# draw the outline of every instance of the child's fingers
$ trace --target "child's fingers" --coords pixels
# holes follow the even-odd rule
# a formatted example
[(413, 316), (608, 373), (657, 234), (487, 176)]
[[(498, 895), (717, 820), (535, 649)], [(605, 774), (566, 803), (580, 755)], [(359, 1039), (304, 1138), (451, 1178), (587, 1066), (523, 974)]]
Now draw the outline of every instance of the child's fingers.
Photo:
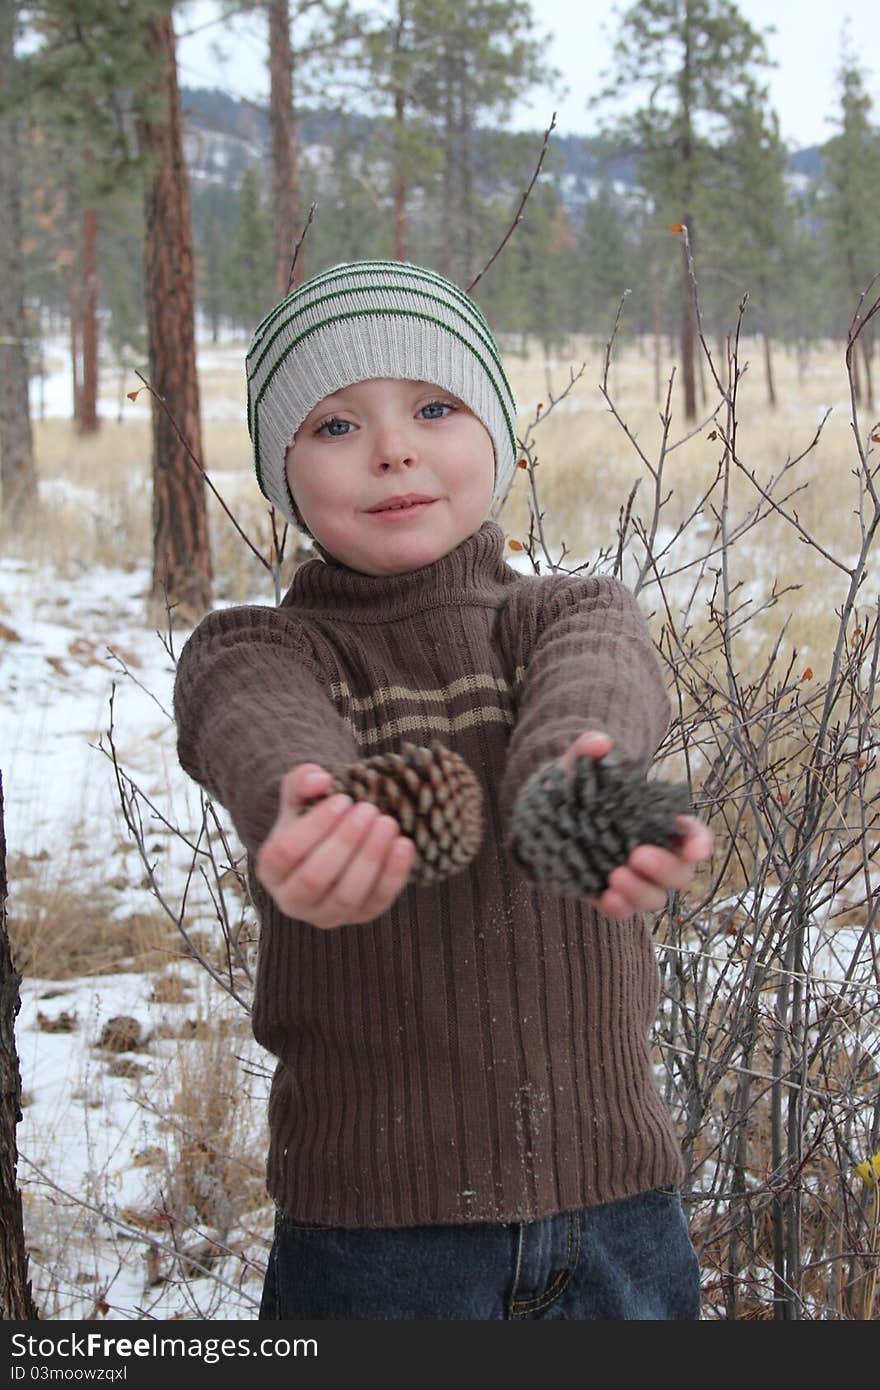
[(387, 850), (371, 895), (366, 904), (364, 920), (368, 921), (386, 911), (397, 898), (408, 880), (416, 854), (416, 847), (412, 840), (402, 835), (397, 835), (391, 842)]
[(353, 805), (351, 798), (340, 793), (324, 800), (303, 815), (293, 802), (285, 803), (282, 795), (282, 809), (276, 822), (256, 856), (257, 876), (266, 888), (272, 893), (283, 884), (302, 861), (330, 836), (335, 826)]
[(613, 741), (610, 736), (600, 730), (591, 730), (580, 734), (566, 751), (561, 760), (562, 767), (567, 772), (571, 772), (577, 759), (582, 756), (587, 756), (597, 759), (604, 757), (613, 748)]
[(632, 870), (628, 865), (620, 865), (611, 872), (608, 879), (609, 887), (630, 905), (630, 911), (660, 911), (667, 905), (667, 890), (659, 885), (643, 878)]
[(393, 817), (376, 812), (364, 838), (347, 860), (338, 878), (331, 884), (321, 905), (343, 921), (360, 921), (367, 905), (374, 897), (386, 854), (399, 831), (399, 825)]
[[(367, 889), (354, 908), (342, 907), (341, 922), (332, 924), (370, 922), (387, 910), (398, 897), (406, 883), (415, 857), (415, 845), (410, 839), (400, 834), (398, 824), (391, 817), (382, 817), (374, 827), (359, 858), (364, 860), (367, 871), (360, 881), (368, 883)], [(333, 886), (334, 903), (339, 904), (337, 893), (342, 884)], [(384, 825), (390, 820), (390, 832)]]
[(683, 860), (679, 854), (651, 844), (644, 844), (636, 847), (631, 853), (627, 861), (628, 866), (640, 877), (656, 884), (668, 890), (679, 891), (688, 885), (693, 879), (695, 870), (694, 863)]
[(289, 811), (297, 814), (301, 811), (304, 803), (316, 797), (325, 795), (332, 781), (331, 774), (318, 765), (307, 763), (298, 765), (283, 777), (280, 789), (280, 812)]
[(684, 832), (684, 838), (679, 848), (678, 854), (690, 864), (709, 860), (714, 852), (714, 836), (707, 825), (694, 816), (679, 816), (675, 818)]
[(271, 892), (274, 900), (285, 914), (324, 929), (370, 921), (388, 908), (401, 891), (411, 868), (415, 850), (413, 843), (399, 835), (397, 823), (392, 817), (381, 815), (374, 806), (366, 803), (352, 809), (332, 831), (329, 837), (304, 860)]
[[(327, 835), (320, 839), (296, 865), (281, 887), (285, 897), (303, 908), (310, 909), (321, 905), (332, 887), (342, 874), (353, 855), (365, 839), (379, 813), (376, 807), (367, 801), (352, 805), (332, 826)], [(307, 814), (309, 820), (314, 819), (320, 807)]]
[(632, 916), (635, 910), (624, 896), (612, 889), (607, 889), (595, 903), (603, 915), (613, 920), (620, 920)]

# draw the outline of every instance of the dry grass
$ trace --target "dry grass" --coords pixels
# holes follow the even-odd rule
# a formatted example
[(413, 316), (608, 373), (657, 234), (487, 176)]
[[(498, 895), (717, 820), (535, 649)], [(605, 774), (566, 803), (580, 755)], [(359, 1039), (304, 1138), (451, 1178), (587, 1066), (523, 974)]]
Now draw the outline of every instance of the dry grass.
[(268, 1138), (264, 1123), (254, 1124), (254, 1105), (249, 1093), (251, 1085), (238, 1054), (249, 1027), (245, 1015), (230, 1020), (210, 1016), (217, 1011), (209, 1004), (188, 1037), (172, 1040), (164, 1065), (143, 1101), (161, 1117), (162, 1144), (156, 1147), (151, 1160), (156, 1173), (154, 1210), (143, 1216), (182, 1241), (191, 1229), (210, 1227), (224, 1242), (245, 1213), (266, 1205), (264, 1164)]
[[(849, 417), (848, 389), (842, 349), (831, 343), (813, 354), (803, 379), (796, 356), (779, 352), (775, 360), (779, 406), (769, 408), (760, 368), (748, 371), (740, 388), (738, 450), (743, 462), (763, 485), (809, 445), (828, 406), (834, 407), (816, 448), (792, 471), (782, 493), (803, 486), (789, 505), (816, 541), (846, 563), (852, 563), (859, 547), (857, 461)], [(599, 393), (602, 353), (586, 344), (588, 351), (571, 359), (588, 367), (572, 393), (536, 429), (537, 482), (549, 547), (555, 556), (564, 542), (577, 558), (592, 557), (616, 541), (618, 514), (634, 483), (640, 482), (633, 513), (647, 522), (653, 507), (653, 480)], [(822, 674), (822, 657), (838, 627), (833, 607), (839, 604), (847, 579), (797, 538), (789, 523), (772, 515), (733, 549), (731, 582), (762, 598), (775, 581), (801, 588), (749, 632), (752, 641), (760, 630), (766, 644), (775, 639), (785, 613), (792, 610), (786, 644), (810, 655), (816, 675)], [(624, 350), (611, 371), (610, 388), (616, 407), (650, 460), (657, 460), (661, 431), (652, 362), (631, 347)], [(671, 495), (660, 516), (666, 534), (682, 521), (715, 476), (722, 454), (721, 442), (709, 438), (710, 424), (666, 459), (662, 493)], [(511, 364), (521, 406), (520, 430), (539, 402), (550, 403), (544, 364), (533, 357)], [(730, 476), (729, 525), (734, 526), (760, 499), (755, 486), (736, 468)], [(505, 525), (510, 534), (526, 539), (529, 522), (529, 490), (523, 473), (506, 508)], [(701, 522), (694, 523), (694, 540), (709, 541), (716, 521), (708, 507)], [(561, 363), (550, 370), (552, 389), (557, 396), (569, 381), (568, 364)], [(673, 395), (673, 442), (687, 434), (678, 397)], [(671, 568), (691, 551), (680, 547), (665, 565)], [(643, 597), (648, 608), (657, 600), (650, 586)], [(876, 574), (865, 585), (866, 596), (876, 589)], [(721, 490), (716, 488), (711, 505), (721, 506)], [(748, 360), (750, 344), (745, 342), (741, 360)]]
[[(652, 502), (650, 477), (598, 392), (605, 344), (584, 339), (572, 341), (570, 352), (548, 364), (541, 350), (508, 355), (507, 365), (521, 409), (519, 427), (524, 431), (539, 401), (546, 405), (568, 384), (570, 367), (586, 362), (585, 373), (568, 398), (546, 416), (535, 433), (539, 490), (548, 541), (555, 555), (563, 542), (580, 559), (614, 543), (619, 510), (634, 482), (641, 480), (634, 512), (646, 518)], [(44, 503), (26, 533), (0, 535), (0, 542), (31, 559), (50, 560), (58, 573), (99, 564), (128, 566), (150, 562), (150, 429), (146, 419), (123, 424), (105, 420), (96, 437), (77, 437), (68, 421), (48, 420), (35, 424), (36, 451)], [(774, 358), (779, 406), (768, 407), (757, 345), (745, 340), (740, 360), (756, 359), (741, 385), (739, 446), (742, 459), (763, 483), (808, 445), (827, 406), (834, 407), (818, 448), (798, 466), (793, 482), (807, 485), (794, 502), (802, 522), (821, 544), (846, 558), (857, 548), (857, 494), (847, 386), (841, 345), (825, 344), (805, 361), (780, 350)], [(764, 589), (782, 572), (786, 583), (803, 585), (791, 631), (793, 644), (821, 647), (833, 623), (832, 603), (809, 592), (818, 572), (815, 552), (798, 543), (784, 522), (772, 517), (762, 524), (760, 546), (749, 554), (749, 578)], [(243, 411), (241, 420), (205, 420), (202, 455), (213, 481), (262, 555), (269, 555), (271, 540), (267, 509), (252, 475), (250, 449)], [(610, 387), (618, 409), (650, 458), (655, 458), (661, 433), (649, 345), (622, 343), (611, 368)], [(240, 600), (257, 596), (271, 600), (271, 581), (212, 498), (209, 509), (217, 598)], [(668, 457), (664, 492), (672, 492), (661, 516), (666, 529), (677, 525), (715, 474), (721, 451), (708, 427)], [(201, 383), (206, 418), (212, 401), (241, 395), (241, 381), (231, 369), (219, 365), (203, 371)], [(528, 487), (520, 476), (503, 517), (509, 534), (524, 537), (528, 528)], [(735, 520), (758, 500), (753, 485), (736, 469), (731, 477), (730, 510)], [(687, 433), (677, 397), (673, 439)]]
[(9, 931), (16, 968), (25, 976), (53, 981), (120, 972), (161, 969), (171, 957), (180, 955), (180, 940), (158, 912), (118, 914), (114, 886), (96, 876), (90, 881), (73, 862), (60, 864), (48, 856), (11, 855), (8, 866), (10, 892), (8, 901)]

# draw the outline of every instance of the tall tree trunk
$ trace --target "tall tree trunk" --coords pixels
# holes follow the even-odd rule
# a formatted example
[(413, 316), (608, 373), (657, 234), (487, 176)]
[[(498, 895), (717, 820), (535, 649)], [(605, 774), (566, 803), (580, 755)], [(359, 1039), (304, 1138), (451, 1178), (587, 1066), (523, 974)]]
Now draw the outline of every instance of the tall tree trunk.
[(408, 254), (407, 177), (405, 163), (405, 93), (398, 87), (394, 95), (394, 139), (395, 161), (394, 202), (394, 258), (400, 261), (407, 261)]
[(865, 405), (868, 410), (873, 409), (873, 400), (872, 361), (871, 363), (873, 345), (870, 327), (862, 330), (861, 343), (865, 374)]
[[(165, 109), (160, 119), (141, 119), (140, 142), (152, 170), (145, 202), (145, 284), (151, 382), (196, 458), (202, 459), (195, 344), (194, 273), (189, 183), (184, 159), (173, 19), (170, 12), (157, 12), (147, 22), (147, 42), (162, 62)], [(212, 579), (206, 509), (206, 489), (203, 475), (193, 463), (166, 412), (153, 397), (153, 559), (152, 598), (155, 604), (167, 602), (174, 607), (175, 621), (192, 623), (210, 606)]]
[[(272, 158), (273, 222), (275, 264), (275, 289), (279, 300), (287, 294), (293, 256), (300, 223), (296, 124), (293, 109), (293, 51), (290, 32), (290, 0), (269, 0), (269, 18), (270, 123)], [(305, 275), (302, 249), (293, 272), (293, 285), (301, 284)], [(256, 306), (260, 312), (270, 306)]]
[(81, 283), (78, 271), (75, 266), (71, 273), (68, 286), (70, 363), (72, 400), (72, 418), (78, 429), (81, 412), (82, 393), (80, 345), (81, 341)]
[(20, 1193), (17, 1184), (17, 1152), (16, 1129), (21, 1117), (21, 1082), (15, 1039), (14, 1022), (20, 1008), (19, 988), (21, 977), (14, 969), (7, 930), (6, 903), (7, 899), (6, 854), (2, 776), (0, 772), (0, 1320), (35, 1320), (39, 1315), (32, 1299)]
[(453, 254), (454, 168), (454, 136), (455, 132), (452, 63), (448, 54), (445, 60), (443, 139), (444, 138), (442, 182), (440, 272), (448, 279), (453, 279)]
[[(682, 375), (685, 403), (685, 418), (691, 422), (697, 417), (696, 398), (695, 351), (696, 339), (694, 298), (686, 242), (682, 236), (681, 243), (682, 298), (681, 317), (681, 338), (680, 345), (682, 368)], [(689, 215), (685, 220), (693, 247), (692, 219)]]
[(97, 400), (98, 388), (98, 287), (97, 246), (98, 216), (94, 206), (85, 206), (82, 213), (81, 270), (81, 290), (82, 366), (81, 388), (77, 424), (80, 433), (95, 433), (98, 428)]
[(405, 120), (406, 114), (406, 89), (407, 71), (405, 57), (405, 41), (408, 16), (405, 0), (398, 0), (393, 42), (394, 56), (392, 63), (392, 76), (394, 100), (393, 134), (394, 162), (394, 258), (403, 262), (408, 259), (408, 221), (407, 198), (408, 169)]
[[(694, 167), (694, 143), (692, 123), (693, 108), (694, 35), (693, 26), (694, 20), (692, 0), (685, 0), (683, 15), (683, 60), (680, 82), (681, 108), (681, 162), (683, 174), (683, 192), (684, 222), (687, 227), (691, 256), (696, 252), (696, 240), (691, 200), (694, 193), (695, 178)], [(681, 334), (682, 373), (685, 401), (685, 416), (688, 421), (696, 420), (695, 356), (696, 320), (693, 284), (691, 278), (687, 245), (683, 236), (681, 240), (682, 280)]]
[(656, 260), (652, 254), (650, 265), (650, 270), (652, 302), (654, 391), (655, 403), (659, 406), (662, 400), (661, 369), (661, 355), (662, 321), (660, 284)]
[[(29, 400), (29, 378), (25, 341), (24, 283), (22, 257), (19, 137), (14, 102), (0, 110), (0, 297), (0, 482), (3, 511), (15, 520), (37, 499), (37, 483), (34, 463)], [(12, 0), (0, 0), (0, 92), (8, 93), (12, 87), (14, 68), (14, 42), (16, 7)]]
[(768, 402), (772, 408), (776, 408), (777, 400), (771, 351), (771, 342), (769, 334), (765, 328), (763, 334), (765, 377), (767, 390)]
[(473, 134), (473, 116), (470, 99), (466, 65), (462, 63), (459, 84), (460, 102), (459, 125), (460, 140), (459, 144), (460, 176), (462, 194), (461, 205), (463, 228), (462, 267), (468, 281), (478, 272), (475, 263), (474, 230), (473, 164), (472, 154)]

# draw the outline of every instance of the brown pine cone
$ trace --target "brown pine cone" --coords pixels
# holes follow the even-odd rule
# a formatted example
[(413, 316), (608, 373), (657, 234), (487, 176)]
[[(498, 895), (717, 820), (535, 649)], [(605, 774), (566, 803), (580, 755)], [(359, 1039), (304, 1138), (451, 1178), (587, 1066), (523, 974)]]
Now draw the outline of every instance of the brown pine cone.
[(578, 758), (571, 773), (566, 773), (556, 761), (539, 768), (524, 786), (514, 807), (512, 823), (515, 834), (515, 854), (538, 882), (560, 894), (598, 898), (606, 888), (611, 871), (626, 860), (637, 844), (648, 843), (672, 849), (683, 837), (674, 817), (691, 813), (687, 785), (646, 781), (646, 763), (626, 764), (610, 754), (599, 760), (584, 756)]
[(327, 795), (343, 792), (357, 801), (369, 801), (397, 820), (402, 833), (414, 841), (417, 851), (410, 877), (422, 886), (449, 877), (463, 869), (476, 855), (483, 835), (482, 792), (475, 774), (461, 757), (433, 739), (429, 749), (404, 741), (400, 753), (379, 754), (351, 765), (334, 783)]

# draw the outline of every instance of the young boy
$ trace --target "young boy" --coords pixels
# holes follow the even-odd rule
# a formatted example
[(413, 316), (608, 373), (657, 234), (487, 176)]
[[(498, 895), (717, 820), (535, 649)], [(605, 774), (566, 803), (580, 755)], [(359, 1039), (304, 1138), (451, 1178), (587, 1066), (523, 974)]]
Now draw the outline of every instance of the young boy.
[[(520, 576), (504, 562), (502, 529), (486, 518), (516, 469), (515, 406), (494, 341), (479, 309), (436, 273), (393, 261), (341, 265), (298, 288), (259, 325), (247, 359), (250, 429), (260, 486), (272, 503), (311, 536), (321, 557), (301, 565), (279, 608), (241, 607), (208, 615), (182, 651), (174, 694), (181, 765), (228, 810), (247, 850), (261, 933), (253, 1021), (256, 1039), (278, 1059), (269, 1104), (268, 1188), (279, 1210), (260, 1316), (302, 1319), (698, 1318), (699, 1274), (677, 1191), (683, 1164), (670, 1119), (654, 1085), (647, 1038), (659, 995), (656, 962), (641, 911), (659, 910), (712, 851), (708, 829), (687, 816), (678, 852), (639, 845), (597, 902), (553, 894), (530, 880), (515, 854), (510, 815), (521, 787), (541, 765), (618, 750), (629, 757), (652, 757), (669, 723), (669, 702), (648, 631), (630, 591), (610, 577)], [(481, 782), (485, 830), (478, 854), (463, 872), (423, 887), (409, 880), (416, 850), (392, 817), (327, 789), (353, 762), (435, 738), (462, 757)]]

